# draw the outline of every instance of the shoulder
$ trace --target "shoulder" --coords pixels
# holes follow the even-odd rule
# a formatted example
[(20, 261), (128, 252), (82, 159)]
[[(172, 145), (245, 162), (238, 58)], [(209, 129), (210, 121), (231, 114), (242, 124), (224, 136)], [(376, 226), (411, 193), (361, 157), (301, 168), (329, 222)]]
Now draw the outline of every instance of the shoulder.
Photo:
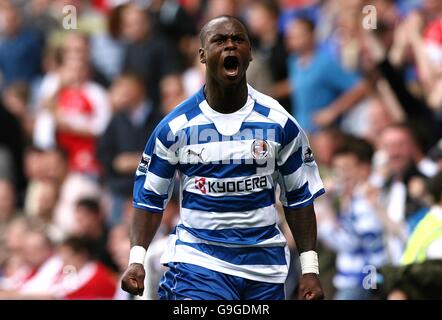
[(264, 116), (275, 124), (280, 128), (281, 136), (281, 142), (283, 146), (288, 144), (298, 137), (304, 137), (305, 133), (295, 118), (290, 114), (280, 105), (278, 101), (271, 97), (256, 90), (249, 86), (249, 93), (255, 101), (255, 111), (259, 113)]
[(271, 97), (265, 94), (258, 91), (250, 86), (249, 87), (249, 93), (255, 101), (255, 111), (262, 114), (268, 118), (275, 123), (279, 124), (284, 129), (287, 125), (294, 126), (299, 129), (300, 127), (297, 121), (278, 101)]
[(157, 135), (162, 134), (170, 134), (175, 135), (181, 129), (187, 126), (190, 121), (201, 113), (199, 106), (201, 102), (200, 91), (184, 101), (178, 105), (167, 115), (158, 123), (156, 130)]

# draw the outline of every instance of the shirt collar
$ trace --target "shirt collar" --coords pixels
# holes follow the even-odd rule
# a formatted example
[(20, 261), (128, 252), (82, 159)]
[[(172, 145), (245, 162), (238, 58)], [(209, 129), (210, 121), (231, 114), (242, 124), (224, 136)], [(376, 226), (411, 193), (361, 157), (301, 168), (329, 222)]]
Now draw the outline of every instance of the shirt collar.
[(242, 124), (247, 117), (253, 110), (255, 102), (253, 98), (254, 94), (253, 88), (248, 84), (248, 95), (247, 100), (243, 107), (235, 112), (226, 114), (218, 112), (211, 108), (206, 99), (204, 93), (204, 85), (197, 94), (197, 98), (199, 103), (199, 107), (204, 115), (213, 122), (216, 128), (220, 133), (224, 135), (229, 136), (236, 134), (240, 129)]

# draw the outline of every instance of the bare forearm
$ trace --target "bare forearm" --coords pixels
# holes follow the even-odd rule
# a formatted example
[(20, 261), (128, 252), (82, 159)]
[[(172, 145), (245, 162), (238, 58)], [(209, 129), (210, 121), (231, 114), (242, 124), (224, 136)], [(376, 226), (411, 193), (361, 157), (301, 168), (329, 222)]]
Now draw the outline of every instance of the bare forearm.
[(367, 92), (368, 88), (367, 84), (363, 79), (361, 82), (351, 89), (342, 95), (337, 99), (336, 99), (330, 107), (334, 110), (335, 114), (339, 116), (350, 109), (356, 104), (363, 99)]
[(131, 247), (136, 246), (141, 246), (147, 249), (156, 233), (158, 229), (161, 222), (162, 216), (161, 214), (153, 213), (149, 212), (139, 209), (135, 209), (132, 221), (130, 239), (131, 243)]
[(314, 210), (313, 205), (309, 206), (304, 208), (294, 210), (292, 209), (284, 209), (287, 222), (292, 233), (299, 253), (306, 252), (311, 250), (316, 251), (317, 229), (316, 218)]

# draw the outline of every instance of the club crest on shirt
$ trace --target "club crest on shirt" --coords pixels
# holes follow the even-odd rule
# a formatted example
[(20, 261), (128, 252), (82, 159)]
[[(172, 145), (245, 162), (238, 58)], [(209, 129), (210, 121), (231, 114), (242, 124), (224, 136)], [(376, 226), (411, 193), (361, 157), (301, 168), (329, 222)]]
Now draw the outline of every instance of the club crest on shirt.
[(140, 172), (146, 174), (148, 169), (149, 164), (151, 159), (151, 157), (143, 153), (142, 157), (137, 169)]
[(310, 147), (307, 147), (303, 155), (303, 162), (306, 164), (310, 164), (314, 162), (315, 161), (313, 153)]
[(251, 147), (251, 153), (254, 159), (260, 160), (265, 159), (267, 158), (269, 151), (269, 146), (266, 140), (254, 140)]

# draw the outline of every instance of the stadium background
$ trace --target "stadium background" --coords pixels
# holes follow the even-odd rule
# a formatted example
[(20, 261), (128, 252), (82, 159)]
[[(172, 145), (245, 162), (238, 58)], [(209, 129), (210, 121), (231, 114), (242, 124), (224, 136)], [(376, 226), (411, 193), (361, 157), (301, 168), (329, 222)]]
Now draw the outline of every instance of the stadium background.
[[(422, 224), (430, 209), (440, 213), (442, 184), (442, 2), (438, 0), (149, 0), (132, 1), (116, 0), (1, 0), (0, 8), (0, 298), (113, 299), (135, 299), (119, 289), (118, 279), (127, 265), (129, 250), (128, 225), (131, 214), (132, 177), (138, 165), (145, 141), (157, 122), (175, 106), (200, 88), (204, 81), (204, 66), (199, 63), (197, 53), (199, 46), (198, 30), (209, 19), (225, 13), (240, 18), (250, 30), (254, 59), (248, 71), (248, 81), (257, 89), (274, 97), (296, 117), (309, 136), (327, 191), (316, 203), (321, 279), (328, 299), (441, 298), (441, 219)], [(179, 216), (179, 201), (175, 194), (167, 208), (161, 228), (151, 246), (147, 261), (148, 276), (144, 298), (155, 299), (157, 284), (163, 270), (158, 262), (168, 234)], [(288, 299), (294, 298), (299, 270), (297, 259), (293, 259), (287, 286)], [(363, 21), (375, 23), (375, 29), (365, 29)], [(296, 253), (293, 240), (288, 236), (291, 252)], [(281, 214), (281, 227), (286, 229)]]

